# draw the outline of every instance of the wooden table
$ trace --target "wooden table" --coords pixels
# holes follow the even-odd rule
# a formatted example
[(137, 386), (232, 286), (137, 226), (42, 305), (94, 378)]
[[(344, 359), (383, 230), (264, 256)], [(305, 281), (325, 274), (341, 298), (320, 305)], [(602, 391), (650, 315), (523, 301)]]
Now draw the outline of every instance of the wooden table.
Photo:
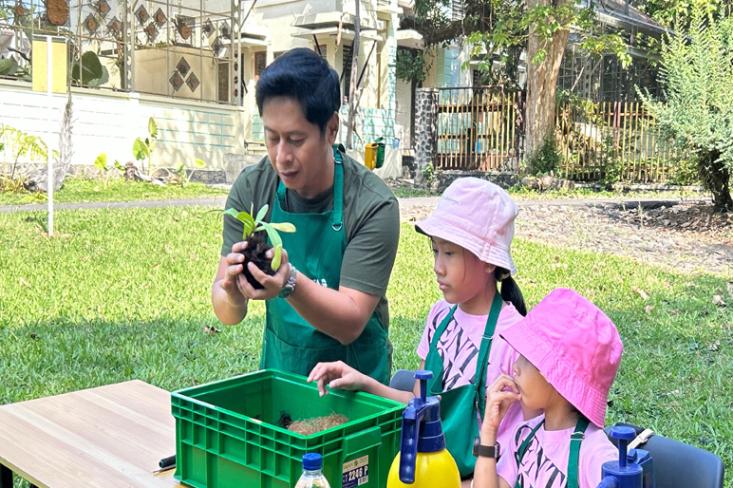
[(170, 409), (170, 393), (138, 380), (120, 383), (44, 398), (0, 406), (0, 488), (12, 488), (12, 471), (38, 487), (165, 487), (180, 486), (173, 477), (174, 469), (154, 475), (160, 459), (175, 453), (175, 424)]

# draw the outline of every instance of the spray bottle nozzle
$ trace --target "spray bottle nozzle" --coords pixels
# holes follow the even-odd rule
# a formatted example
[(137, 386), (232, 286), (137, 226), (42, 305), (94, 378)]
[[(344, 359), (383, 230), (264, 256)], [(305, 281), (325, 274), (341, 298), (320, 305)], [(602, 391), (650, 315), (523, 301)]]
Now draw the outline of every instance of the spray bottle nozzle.
[(432, 372), (427, 370), (419, 370), (415, 372), (415, 377), (420, 383), (420, 399), (424, 402), (426, 401), (427, 393), (427, 383), (432, 377)]
[(427, 396), (427, 383), (432, 377), (432, 372), (427, 370), (420, 370), (415, 373), (415, 377), (420, 383), (420, 396), (413, 398), (403, 412), (403, 420), (401, 438), (399, 478), (403, 483), (412, 484), (415, 480), (415, 465), (418, 452), (436, 452), (445, 448), (445, 441), (440, 420), (440, 406), (438, 398), (434, 396)]
[(610, 435), (612, 439), (616, 440), (618, 445), (619, 457), (618, 461), (610, 461), (603, 464), (602, 471), (602, 482), (598, 487), (634, 488), (641, 488), (643, 471), (640, 465), (633, 462), (629, 463), (627, 457), (627, 450), (629, 442), (635, 438), (636, 434), (633, 428), (626, 426), (615, 426), (611, 428)]

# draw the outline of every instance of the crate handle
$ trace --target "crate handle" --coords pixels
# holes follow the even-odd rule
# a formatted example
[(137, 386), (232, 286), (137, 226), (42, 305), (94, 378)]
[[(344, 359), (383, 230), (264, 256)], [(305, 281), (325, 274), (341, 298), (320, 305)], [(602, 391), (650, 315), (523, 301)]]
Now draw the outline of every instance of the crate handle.
[(343, 455), (345, 459), (357, 453), (373, 447), (381, 445), (382, 441), (381, 436), (381, 429), (377, 426), (345, 437), (344, 442)]

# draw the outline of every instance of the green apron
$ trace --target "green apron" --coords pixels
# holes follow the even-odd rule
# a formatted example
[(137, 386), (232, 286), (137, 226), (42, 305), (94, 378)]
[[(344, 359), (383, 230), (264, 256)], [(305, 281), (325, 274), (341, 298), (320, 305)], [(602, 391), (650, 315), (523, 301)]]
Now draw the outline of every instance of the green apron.
[(485, 405), (486, 369), (494, 332), (503, 303), (500, 294), (496, 291), (487, 320), (476, 365), (475, 377), (472, 383), (447, 391), (442, 391), (443, 361), (437, 349), (438, 341), (452, 319), (456, 307), (454, 305), (436, 330), (425, 361), (425, 368), (432, 371), (433, 375), (428, 385), (429, 395), (440, 395), (442, 425), (445, 436), (447, 448), (457, 464), (462, 478), (472, 476), (476, 460), (472, 452), (474, 441), (479, 432), (479, 416), (483, 416)]
[[(578, 470), (580, 449), (582, 440), (584, 437), (584, 433), (589, 424), (589, 420), (580, 414), (573, 433), (571, 437), (568, 463), (566, 488), (578, 488)], [(520, 446), (518, 450), (515, 454), (515, 459), (518, 467), (519, 467), (526, 451), (537, 430), (544, 424), (544, 418), (530, 433)], [(522, 483), (517, 479), (514, 488), (523, 488)]]
[[(335, 361), (340, 360), (383, 383), (388, 381), (391, 368), (391, 346), (388, 340), (386, 327), (373, 313), (359, 338), (347, 347), (313, 327), (292, 308), (285, 298), (276, 297), (266, 301), (266, 322), (260, 368), (270, 368), (307, 375), (318, 362)], [(302, 275), (299, 279), (310, 279), (323, 286), (338, 290), (342, 260), (347, 242), (346, 233), (343, 223), (343, 158), (341, 152), (334, 148), (335, 162), (332, 209), (319, 213), (292, 213), (284, 210), (286, 194), (286, 187), (280, 181), (272, 207), (271, 222), (292, 222), (296, 227), (296, 233), (282, 233), (283, 247), (287, 251), (289, 260)]]

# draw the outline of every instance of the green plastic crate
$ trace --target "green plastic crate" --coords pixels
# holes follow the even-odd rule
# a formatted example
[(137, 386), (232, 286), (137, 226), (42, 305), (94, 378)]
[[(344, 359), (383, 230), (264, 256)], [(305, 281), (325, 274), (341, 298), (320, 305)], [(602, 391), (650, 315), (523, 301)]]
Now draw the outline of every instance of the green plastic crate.
[[(384, 488), (391, 463), (399, 448), (403, 404), (366, 393), (334, 391), (320, 399), (315, 383), (307, 383), (305, 377), (275, 370), (265, 370), (224, 380), (176, 391), (171, 394), (173, 416), (176, 420), (176, 479), (190, 486), (216, 488), (229, 487), (292, 488), (302, 473), (302, 456), (307, 452), (317, 452), (323, 456), (323, 471), (332, 488)], [(284, 411), (294, 420), (328, 415), (335, 412), (347, 416), (349, 422), (305, 437), (279, 426), (278, 421)]]

